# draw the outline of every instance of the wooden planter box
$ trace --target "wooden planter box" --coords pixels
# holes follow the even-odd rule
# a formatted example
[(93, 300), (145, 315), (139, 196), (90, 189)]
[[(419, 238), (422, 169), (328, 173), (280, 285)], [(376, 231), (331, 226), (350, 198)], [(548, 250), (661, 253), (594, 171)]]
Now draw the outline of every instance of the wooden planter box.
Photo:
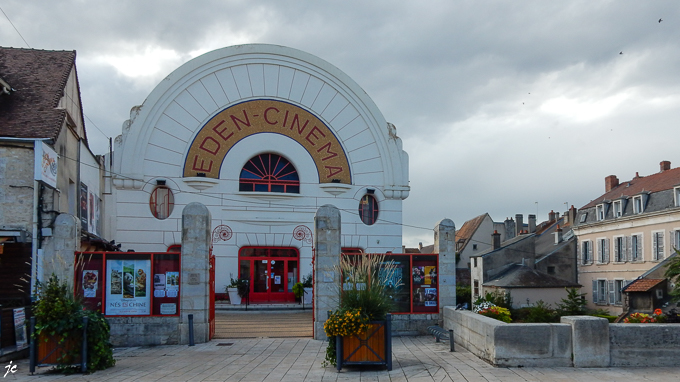
[[(51, 336), (41, 333), (37, 341), (37, 358), (40, 364), (46, 365), (69, 364), (80, 364), (81, 360), (81, 354), (82, 335), (79, 333), (71, 333), (60, 345), (59, 341), (63, 339), (63, 335), (57, 334)], [(75, 351), (79, 354), (75, 357), (68, 357), (67, 353)]]
[[(80, 366), (81, 372), (86, 372), (87, 368), (87, 344), (86, 337), (88, 322), (88, 317), (83, 317), (83, 324), (82, 331), (78, 330), (69, 334), (62, 343), (58, 343), (64, 336), (56, 333), (53, 337), (42, 332), (37, 339), (33, 338), (30, 343), (29, 372), (34, 373), (37, 366), (69, 365)], [(35, 333), (35, 327), (36, 321), (35, 317), (30, 317), (30, 325), (31, 333)], [(77, 350), (77, 356), (68, 357), (67, 354), (73, 350)]]
[(342, 366), (347, 365), (382, 365), (386, 366), (388, 371), (392, 369), (391, 322), (391, 314), (388, 314), (385, 321), (379, 321), (371, 322), (368, 329), (363, 335), (343, 336), (336, 337), (336, 357), (337, 369), (341, 370)]

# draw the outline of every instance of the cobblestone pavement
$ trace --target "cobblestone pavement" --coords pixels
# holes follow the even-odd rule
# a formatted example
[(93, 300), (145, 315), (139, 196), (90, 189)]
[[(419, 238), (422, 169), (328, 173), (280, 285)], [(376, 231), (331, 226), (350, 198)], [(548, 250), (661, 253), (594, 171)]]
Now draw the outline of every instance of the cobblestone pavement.
[[(35, 375), (30, 376), (28, 360), (22, 360), (14, 363), (17, 367), (16, 372), (7, 374), (1, 381), (161, 381), (165, 382), (188, 381), (374, 381), (472, 381), (476, 382), (489, 381), (584, 381), (667, 381), (678, 380), (680, 366), (675, 368), (616, 368), (594, 369), (566, 368), (494, 368), (463, 349), (457, 349), (455, 353), (448, 352), (448, 344), (435, 342), (430, 336), (416, 337), (393, 337), (393, 370), (350, 368), (338, 372), (331, 366), (321, 367), (327, 343), (309, 338), (215, 340), (192, 347), (180, 345), (115, 349), (116, 367), (88, 375), (77, 374), (68, 376), (49, 374), (46, 369), (39, 369)], [(3, 363), (2, 375), (7, 371)]]

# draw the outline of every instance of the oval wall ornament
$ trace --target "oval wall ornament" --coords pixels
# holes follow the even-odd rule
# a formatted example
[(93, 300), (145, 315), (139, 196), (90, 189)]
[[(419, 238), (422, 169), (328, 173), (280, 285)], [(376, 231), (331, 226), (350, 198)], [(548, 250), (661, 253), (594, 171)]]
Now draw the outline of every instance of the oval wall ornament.
[(341, 144), (330, 128), (313, 114), (300, 107), (281, 101), (262, 99), (247, 101), (231, 106), (214, 116), (201, 128), (190, 146), (184, 165), (184, 177), (202, 176), (218, 179), (224, 158), (231, 148), (242, 139), (251, 135), (261, 133), (274, 133), (287, 136), (302, 145), (314, 160), (321, 183), (338, 183), (351, 184), (351, 177), (348, 159)]

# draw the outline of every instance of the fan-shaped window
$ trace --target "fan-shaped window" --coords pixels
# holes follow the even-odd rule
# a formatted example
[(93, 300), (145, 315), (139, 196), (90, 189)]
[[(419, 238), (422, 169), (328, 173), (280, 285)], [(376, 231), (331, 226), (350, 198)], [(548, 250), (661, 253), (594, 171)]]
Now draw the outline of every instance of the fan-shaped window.
[(369, 225), (373, 225), (377, 221), (378, 213), (378, 203), (374, 196), (370, 194), (365, 194), (362, 198), (359, 205), (359, 214), (361, 219), (364, 224)]
[(298, 174), (294, 166), (286, 159), (276, 154), (261, 154), (250, 159), (244, 166), (240, 174), (239, 191), (271, 192), (288, 193), (300, 193), (300, 184)]
[(162, 186), (154, 189), (151, 194), (150, 201), (150, 208), (152, 213), (155, 218), (162, 220), (168, 218), (172, 212), (174, 208), (174, 196), (171, 190), (168, 187)]

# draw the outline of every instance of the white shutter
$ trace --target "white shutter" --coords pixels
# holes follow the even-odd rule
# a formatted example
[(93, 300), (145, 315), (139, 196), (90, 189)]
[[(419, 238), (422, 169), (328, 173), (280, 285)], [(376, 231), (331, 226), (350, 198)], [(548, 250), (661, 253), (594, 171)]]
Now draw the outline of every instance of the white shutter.
[(610, 249), (610, 240), (611, 239), (607, 238), (605, 240), (605, 253), (604, 251), (605, 257), (604, 262), (607, 263), (611, 262), (610, 261), (610, 255), (609, 257)]
[(644, 252), (642, 251), (645, 247), (642, 244), (642, 240), (644, 236), (640, 235), (638, 235), (638, 261), (640, 261), (644, 260), (644, 255), (643, 257)]
[(659, 239), (658, 237), (659, 243), (659, 260), (661, 260), (665, 258), (664, 245), (664, 232), (659, 232)]
[(627, 244), (626, 237), (624, 236), (620, 238), (621, 242), (621, 260), (622, 262), (626, 262), (627, 260), (627, 252), (626, 250), (628, 246), (625, 244)]
[(617, 240), (617, 238), (614, 238), (614, 259), (615, 261), (619, 261), (619, 250)]
[(592, 280), (592, 289), (593, 303), (596, 304), (598, 303), (598, 280)]
[(627, 245), (627, 261), (629, 262), (633, 261), (632, 241), (632, 236), (628, 236), (630, 237), (626, 237)]
[(598, 239), (597, 242), (597, 250), (598, 256), (597, 263), (603, 263), (604, 261), (604, 254), (603, 241), (602, 239)]
[(671, 252), (672, 251), (676, 248), (676, 236), (678, 231), (670, 231)]
[(657, 237), (656, 233), (652, 233), (652, 239), (653, 237), (652, 244), (652, 260), (658, 260), (657, 245)]
[(589, 241), (588, 244), (588, 259), (590, 264), (594, 263), (593, 262), (593, 246), (591, 241)]

